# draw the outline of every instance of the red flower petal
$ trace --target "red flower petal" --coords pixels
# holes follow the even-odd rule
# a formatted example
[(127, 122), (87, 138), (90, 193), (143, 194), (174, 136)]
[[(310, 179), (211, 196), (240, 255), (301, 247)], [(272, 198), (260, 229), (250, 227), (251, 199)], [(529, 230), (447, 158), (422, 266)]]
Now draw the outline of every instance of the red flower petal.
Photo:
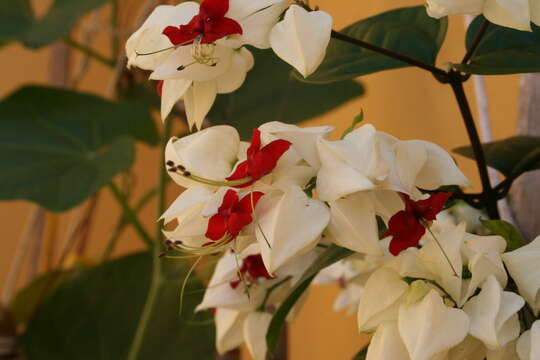
[(422, 218), (429, 221), (435, 220), (438, 213), (442, 211), (446, 202), (450, 198), (452, 194), (448, 192), (442, 192), (440, 193), (436, 193), (431, 195), (428, 199), (415, 202), (414, 206), (416, 212), (421, 214)]
[(214, 19), (219, 18), (223, 18), (227, 12), (229, 8), (229, 0), (204, 0), (200, 6), (200, 14)]
[(387, 232), (383, 236), (393, 235), (393, 237), (390, 243), (389, 250), (395, 257), (402, 251), (410, 247), (416, 247), (425, 232), (425, 228), (412, 213), (401, 210), (390, 218)]
[(164, 29), (162, 33), (169, 38), (170, 42), (174, 45), (178, 45), (182, 44), (187, 45), (189, 40), (193, 40), (201, 33), (194, 30), (187, 25), (184, 25), (179, 28), (173, 26), (169, 26)]
[(222, 214), (226, 212), (230, 212), (235, 204), (238, 202), (238, 195), (236, 191), (229, 189), (225, 194), (223, 198), (222, 203), (218, 209), (218, 214)]
[(227, 220), (227, 233), (231, 235), (233, 238), (237, 236), (244, 227), (252, 222), (252, 217), (250, 214), (238, 213), (231, 213)]
[(245, 258), (243, 262), (242, 266), (240, 270), (241, 273), (247, 273), (250, 278), (254, 279), (261, 278), (265, 278), (269, 279), (273, 277), (268, 273), (260, 254), (254, 254), (256, 255), (251, 255)]
[(261, 134), (260, 130), (256, 128), (257, 129), (253, 129), (252, 137), (250, 143), (250, 145), (247, 150), (247, 158), (249, 159), (256, 154), (259, 150), (261, 146)]
[(239, 23), (232, 19), (228, 18), (221, 18), (206, 23), (205, 26), (204, 35), (201, 43), (212, 43), (219, 39), (229, 35), (236, 34), (242, 34), (243, 32), (241, 27)]
[(233, 210), (235, 213), (239, 213), (252, 214), (254, 209), (257, 205), (257, 204), (260, 199), (265, 193), (259, 191), (255, 191), (246, 195), (235, 205)]
[(227, 218), (223, 216), (218, 213), (214, 215), (209, 219), (208, 226), (205, 236), (210, 239), (216, 241), (222, 238), (226, 234), (227, 228)]

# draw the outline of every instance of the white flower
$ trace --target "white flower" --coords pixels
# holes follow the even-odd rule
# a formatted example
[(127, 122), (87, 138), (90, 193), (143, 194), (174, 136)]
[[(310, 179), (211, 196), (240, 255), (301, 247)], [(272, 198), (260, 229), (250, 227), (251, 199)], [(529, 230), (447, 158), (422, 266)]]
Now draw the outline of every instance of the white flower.
[(531, 307), (536, 315), (540, 312), (540, 266), (537, 265), (540, 263), (540, 237), (537, 237), (534, 241), (529, 244), (511, 252), (506, 253), (502, 255), (503, 260), (511, 276), (517, 284), (519, 292)]
[(448, 307), (443, 303), (443, 299), (435, 290), (431, 290), (419, 303), (412, 305), (401, 305), (399, 312), (398, 326), (400, 335), (411, 359), (412, 360), (429, 360), (447, 353), (450, 349), (463, 341), (467, 334), (469, 327), (469, 320), (466, 314), (462, 310)]
[(164, 29), (172, 29), (179, 32), (180, 26), (188, 26), (200, 16), (201, 6), (195, 2), (185, 2), (175, 6), (158, 6), (145, 22), (126, 42), (126, 53), (128, 57), (128, 66), (135, 66), (152, 71), (150, 79), (163, 81), (161, 115), (163, 120), (167, 117), (175, 103), (183, 97), (189, 126), (200, 128), (218, 93), (229, 93), (239, 88), (243, 83), (247, 73), (253, 66), (253, 55), (243, 45), (251, 45), (261, 48), (269, 48), (269, 32), (285, 8), (286, 0), (258, 0), (254, 1), (240, 0), (223, 0), (228, 8), (225, 18), (234, 23), (239, 29), (230, 34), (226, 32), (216, 40), (205, 40), (206, 34), (196, 26), (197, 31), (203, 32), (197, 37), (176, 44)]
[(406, 282), (402, 280), (399, 274), (390, 269), (382, 268), (373, 273), (365, 284), (364, 292), (360, 300), (358, 311), (358, 323), (359, 331), (363, 332), (372, 331), (385, 321), (396, 321), (400, 304), (405, 297), (409, 287)]
[(437, 18), (453, 14), (474, 14), (472, 15), (482, 14), (491, 22), (499, 25), (521, 30), (531, 31), (530, 21), (540, 25), (540, 6), (537, 0), (427, 0), (427, 9), (430, 16)]
[(517, 312), (522, 308), (525, 303), (523, 299), (515, 293), (503, 291), (501, 286), (494, 276), (489, 276), (483, 285), (480, 293), (472, 298), (464, 305), (463, 309), (469, 316), (471, 322), (471, 326), (469, 331), (471, 335), (481, 340), (488, 349), (495, 350), (505, 345), (518, 337), (520, 330), (520, 325)]
[(366, 360), (410, 360), (410, 358), (406, 348), (400, 336), (396, 321), (388, 321), (381, 324), (377, 329), (369, 345)]
[(302, 7), (297, 5), (291, 5), (286, 12), (283, 20), (274, 26), (270, 34), (270, 43), (275, 53), (281, 58), (293, 66), (305, 77), (314, 72), (323, 61), (330, 38), (333, 20), (331, 16), (325, 12), (321, 11), (308, 11)]
[(246, 317), (248, 313), (242, 312), (237, 310), (233, 310), (225, 308), (220, 308), (215, 310), (215, 316), (214, 320), (216, 328), (216, 348), (219, 354), (223, 354), (240, 346), (244, 341), (242, 328)]
[(366, 124), (348, 134), (343, 140), (335, 141), (319, 140), (318, 145), (319, 154), (322, 164), (317, 176), (317, 189), (320, 199), (327, 201), (336, 200), (342, 197), (356, 192), (377, 189), (381, 189), (397, 191), (410, 195), (414, 200), (423, 197), (418, 189), (434, 190), (443, 185), (460, 185), (467, 186), (469, 183), (447, 152), (436, 145), (425, 141), (414, 140), (408, 141), (401, 141), (385, 133), (376, 131), (372, 125)]
[(243, 332), (246, 345), (250, 353), (254, 360), (265, 360), (267, 357), (267, 353), (266, 334), (270, 323), (272, 319), (272, 315), (268, 313), (257, 312), (249, 314), (244, 322)]
[(516, 345), (518, 355), (520, 360), (531, 360), (540, 359), (540, 320), (538, 320), (533, 323), (531, 328), (523, 333), (519, 338)]

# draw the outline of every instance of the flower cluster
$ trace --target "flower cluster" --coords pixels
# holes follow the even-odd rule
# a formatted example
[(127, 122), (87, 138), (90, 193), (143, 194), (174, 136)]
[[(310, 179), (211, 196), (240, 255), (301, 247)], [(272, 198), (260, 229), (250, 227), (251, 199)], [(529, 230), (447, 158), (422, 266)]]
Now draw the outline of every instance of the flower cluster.
[(254, 66), (254, 59), (246, 44), (261, 49), (272, 48), (279, 57), (293, 66), (304, 76), (311, 74), (322, 61), (331, 35), (332, 17), (323, 11), (309, 11), (299, 5), (288, 6), (287, 0), (206, 0), (199, 4), (193, 1), (183, 2), (176, 6), (165, 5), (157, 7), (140, 28), (127, 40), (126, 47), (129, 65), (152, 71), (150, 79), (158, 81), (158, 92), (161, 96), (161, 116), (164, 121), (177, 101), (183, 99), (190, 128), (194, 125), (199, 129), (213, 104), (217, 94), (230, 93), (239, 88), (245, 80), (247, 72)]
[[(330, 269), (326, 280), (319, 278), (319, 283), (338, 279), (347, 292), (335, 307), (354, 309), (361, 300), (358, 292), (374, 270), (382, 266), (391, 253), (397, 255), (419, 247), (421, 240), (450, 195), (446, 193), (426, 194), (419, 190), (433, 191), (444, 185), (467, 186), (468, 182), (449, 155), (439, 147), (426, 141), (401, 141), (366, 124), (337, 141), (329, 140), (332, 127), (312, 127), (304, 128), (272, 121), (255, 129), (250, 143), (242, 142), (236, 130), (229, 126), (214, 126), (185, 137), (171, 139), (166, 150), (166, 165), (173, 180), (186, 189), (162, 216), (169, 230), (164, 231), (172, 251), (196, 255), (222, 254), (199, 310), (215, 309), (218, 351), (224, 352), (245, 342), (256, 359), (264, 359), (266, 352), (265, 334), (274, 309), (279, 306), (304, 271), (329, 244), (333, 243), (358, 253), (346, 261), (347, 269), (341, 269), (339, 263)], [(385, 241), (381, 241), (377, 223), (378, 217), (390, 225)], [(401, 223), (402, 216), (413, 220), (412, 232), (408, 222)]]

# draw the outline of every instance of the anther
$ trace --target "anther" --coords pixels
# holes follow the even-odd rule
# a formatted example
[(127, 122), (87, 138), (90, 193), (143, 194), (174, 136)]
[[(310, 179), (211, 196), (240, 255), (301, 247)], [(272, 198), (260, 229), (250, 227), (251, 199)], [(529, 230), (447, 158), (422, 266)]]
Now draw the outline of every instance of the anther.
[(157, 256), (160, 258), (162, 258), (166, 256), (166, 252), (162, 252)]
[(184, 170), (183, 175), (187, 177), (191, 176), (191, 173), (189, 171), (185, 171)]
[(174, 244), (177, 245), (181, 245), (184, 243), (182, 241), (178, 240), (174, 241)]
[(177, 169), (173, 167), (172, 168), (168, 168), (167, 171), (170, 172), (177, 172)]
[(185, 66), (184, 65), (180, 65), (177, 69), (177, 71), (181, 71), (185, 69)]
[(179, 165), (178, 164), (177, 169), (181, 171), (185, 171), (186, 169), (183, 165)]
[(166, 162), (166, 165), (170, 166), (174, 166), (175, 165), (173, 161), (170, 160)]

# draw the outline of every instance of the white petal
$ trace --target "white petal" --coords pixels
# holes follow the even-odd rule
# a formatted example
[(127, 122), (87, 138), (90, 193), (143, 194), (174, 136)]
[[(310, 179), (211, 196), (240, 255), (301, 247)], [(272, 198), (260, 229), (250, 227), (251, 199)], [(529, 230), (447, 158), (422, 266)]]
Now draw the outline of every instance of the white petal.
[(359, 253), (377, 255), (383, 255), (379, 240), (378, 228), (373, 204), (370, 197), (362, 192), (329, 202), (331, 213), (331, 219), (327, 229), (333, 236), (337, 245), (344, 247)]
[(283, 3), (285, 0), (229, 0), (229, 9), (225, 16), (235, 20), (240, 21), (258, 12), (274, 5)]
[(280, 139), (283, 139), (291, 142), (294, 148), (304, 160), (313, 167), (317, 169), (320, 167), (320, 162), (317, 147), (317, 141), (322, 138), (325, 138), (334, 128), (330, 126), (310, 127), (301, 128), (295, 125), (275, 121), (261, 125), (258, 129), (262, 132), (269, 133)]
[(232, 92), (236, 90), (242, 85), (245, 80), (247, 72), (251, 64), (249, 62), (249, 56), (245, 54), (246, 52), (250, 54), (247, 49), (242, 48), (241, 50), (235, 51), (232, 57), (230, 66), (228, 70), (220, 76), (216, 78), (217, 86), (217, 92), (221, 94), (224, 93), (228, 93)]
[(285, 0), (276, 3), (245, 18), (240, 21), (240, 24), (243, 30), (243, 33), (241, 37), (243, 44), (247, 44), (262, 49), (266, 49), (270, 47), (270, 33), (273, 27), (275, 26), (284, 10), (286, 9), (287, 1)]
[(243, 313), (238, 311), (223, 308), (221, 309), (216, 309), (215, 317), (216, 333), (216, 347), (219, 354), (223, 354), (240, 346), (243, 342), (243, 326), (247, 313)]
[(297, 165), (293, 166), (287, 167), (282, 168), (274, 169), (271, 174), (272, 180), (272, 187), (285, 191), (290, 187), (294, 185), (298, 186), (303, 187), (317, 174), (316, 169), (310, 166), (302, 165)]
[(427, 10), (428, 14), (432, 17), (439, 18), (449, 15), (456, 14), (480, 14), (485, 0), (427, 0)]
[(210, 191), (203, 187), (192, 187), (194, 188), (189, 188), (184, 191), (178, 197), (162, 215), (159, 220), (164, 219), (165, 224), (169, 222), (174, 218), (180, 216), (181, 213), (195, 205), (203, 203), (211, 199), (212, 195)]
[(537, 25), (540, 25), (540, 3), (536, 0), (531, 0), (529, 1), (530, 9), (530, 13), (531, 21)]
[(198, 82), (193, 82), (184, 95), (184, 100), (189, 129), (192, 129), (195, 124), (197, 129), (200, 129), (205, 118), (214, 103), (217, 93), (217, 88), (216, 81), (212, 80), (210, 81)]
[(161, 33), (168, 26), (178, 26), (188, 23), (199, 10), (199, 4), (191, 1), (182, 3), (176, 6), (164, 5), (156, 7), (140, 28), (130, 36), (126, 43), (126, 54), (128, 58), (128, 66), (134, 65), (143, 69), (152, 70), (166, 59), (173, 51), (165, 51), (150, 55), (138, 56), (137, 53), (141, 54), (153, 52), (165, 49), (172, 46), (170, 39)]
[(536, 320), (533, 324), (531, 328), (523, 333), (519, 338), (517, 342), (516, 349), (520, 360), (534, 360), (540, 358), (540, 320)]
[(283, 20), (274, 26), (270, 34), (270, 43), (275, 53), (281, 58), (297, 69), (305, 78), (316, 70), (323, 60), (330, 38), (332, 27), (332, 17), (328, 14), (322, 11), (314, 11), (310, 12), (297, 5), (291, 5), (286, 12)]
[(175, 104), (179, 101), (192, 83), (193, 82), (189, 80), (177, 79), (171, 79), (169, 80), (163, 80), (163, 86), (161, 98), (161, 119), (164, 121), (170, 113)]
[[(465, 222), (457, 226), (448, 226), (442, 233), (436, 234), (438, 243), (433, 239), (427, 242), (423, 248), (418, 251), (418, 260), (423, 267), (431, 273), (431, 278), (441, 286), (452, 296), (453, 300), (459, 304), (461, 297), (461, 279), (463, 263), (461, 257), (460, 249), (463, 243), (463, 239), (465, 231)], [(440, 247), (439, 243), (444, 250), (444, 254)]]
[(445, 353), (465, 339), (469, 328), (469, 320), (466, 314), (461, 310), (445, 306), (442, 297), (433, 289), (422, 301), (414, 305), (402, 305), (399, 310), (399, 316), (398, 325), (400, 334), (411, 358), (415, 360), (428, 360), (436, 355)]
[(529, 0), (486, 0), (483, 12), (484, 16), (490, 21), (499, 25), (521, 30), (531, 31), (530, 23), (529, 4)]
[(531, 307), (536, 315), (540, 310), (540, 266), (537, 265), (540, 263), (540, 237), (537, 237), (534, 241), (527, 245), (511, 252), (502, 255), (505, 264), (511, 276), (517, 284), (519, 292)]
[(400, 336), (397, 324), (397, 322), (389, 321), (380, 325), (374, 335), (370, 342), (367, 355), (366, 360), (410, 360), (410, 358), (406, 348)]
[(250, 353), (254, 360), (265, 360), (267, 352), (266, 337), (266, 333), (271, 320), (272, 320), (272, 315), (267, 313), (257, 312), (248, 314), (243, 327), (243, 332), (246, 345)]
[(381, 268), (372, 274), (365, 285), (363, 296), (361, 297), (358, 309), (358, 323), (359, 331), (364, 332), (373, 330), (383, 322), (397, 319), (398, 311), (401, 300), (403, 299), (408, 287), (407, 283), (395, 272), (389, 269)]
[(215, 65), (206, 64), (197, 62), (192, 56), (192, 52), (194, 45), (180, 46), (175, 50), (161, 63), (154, 70), (149, 78), (155, 80), (178, 79), (183, 79), (197, 81), (206, 81), (213, 80), (230, 69), (231, 61), (234, 50), (224, 46), (216, 45), (212, 56), (216, 62)]
[[(260, 227), (257, 227), (256, 236), (262, 250), (262, 255), (267, 270), (271, 273), (294, 258), (305, 253), (314, 248), (322, 232), (329, 222), (330, 212), (327, 206), (322, 202), (308, 198), (299, 186), (291, 186), (283, 195), (279, 195), (273, 198), (263, 198), (257, 207), (257, 215)], [(266, 241), (270, 243), (271, 249), (267, 245)]]
[(471, 336), (467, 336), (465, 340), (458, 345), (451, 349), (448, 355), (448, 360), (482, 360), (486, 359), (486, 351), (484, 346), (482, 342)]
[(519, 336), (520, 327), (517, 313), (524, 304), (524, 300), (519, 295), (509, 292), (504, 292), (501, 286), (493, 276), (489, 276), (483, 286), (481, 292), (470, 300), (464, 305), (463, 309), (469, 316), (471, 322), (469, 331), (471, 335), (481, 340), (488, 348), (493, 350), (502, 347)]
[[(193, 134), (180, 138), (172, 138), (166, 146), (165, 161), (172, 161), (176, 166), (180, 165), (184, 166), (186, 170), (197, 176), (212, 180), (223, 181), (230, 173), (232, 169), (231, 164), (235, 162), (240, 141), (239, 135), (235, 128), (227, 125), (221, 125), (219, 126), (213, 126)], [(175, 173), (169, 172), (174, 181), (184, 187), (200, 186), (201, 184), (188, 179)]]

